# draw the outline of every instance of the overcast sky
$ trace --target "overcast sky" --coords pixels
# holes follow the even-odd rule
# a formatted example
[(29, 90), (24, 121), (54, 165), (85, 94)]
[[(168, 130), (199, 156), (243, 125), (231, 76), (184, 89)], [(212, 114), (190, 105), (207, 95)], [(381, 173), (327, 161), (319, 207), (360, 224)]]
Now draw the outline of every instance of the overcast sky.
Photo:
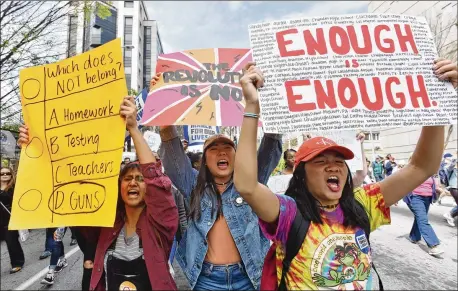
[(306, 17), (358, 13), (367, 13), (368, 7), (368, 1), (343, 1), (339, 2), (331, 1), (185, 1), (181, 2), (175, 1), (145, 1), (150, 19), (157, 20), (159, 24), (159, 31), (164, 49), (166, 53), (190, 49), (209, 48), (219, 47), (224, 48), (249, 48), (248, 25), (268, 21)]

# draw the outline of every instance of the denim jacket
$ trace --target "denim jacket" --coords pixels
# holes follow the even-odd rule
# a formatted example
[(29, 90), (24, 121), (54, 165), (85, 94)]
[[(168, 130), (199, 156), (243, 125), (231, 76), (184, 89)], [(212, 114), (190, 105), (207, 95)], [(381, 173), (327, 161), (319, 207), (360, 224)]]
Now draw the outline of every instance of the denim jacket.
[[(270, 246), (269, 242), (261, 232), (258, 222), (258, 218), (250, 207), (242, 198), (232, 182), (222, 194), (223, 214), (226, 220), (235, 243), (243, 261), (247, 274), (255, 288), (259, 289), (264, 258)], [(191, 289), (193, 289), (201, 272), (203, 263), (208, 249), (207, 240), (207, 235), (216, 220), (216, 215), (212, 215), (212, 204), (217, 203), (215, 198), (210, 194), (204, 195), (201, 201), (201, 209), (202, 213), (200, 219), (196, 221), (190, 219), (187, 230), (179, 243), (176, 257), (178, 262), (189, 282)], [(159, 152), (165, 171), (173, 183), (189, 202), (191, 193), (197, 182), (197, 171), (191, 167), (191, 163), (184, 151), (174, 126), (161, 131), (162, 144)], [(265, 134), (258, 152), (258, 179), (260, 183), (266, 184), (270, 175), (277, 165), (281, 156), (282, 149), (281, 144), (281, 135)]]

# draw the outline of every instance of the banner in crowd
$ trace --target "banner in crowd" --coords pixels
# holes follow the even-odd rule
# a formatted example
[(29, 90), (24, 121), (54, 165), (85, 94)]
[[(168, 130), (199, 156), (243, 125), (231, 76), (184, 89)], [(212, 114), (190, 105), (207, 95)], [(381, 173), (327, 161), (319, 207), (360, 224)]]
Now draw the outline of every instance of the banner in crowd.
[(269, 177), (269, 179), (267, 185), (270, 190), (275, 194), (285, 194), (286, 191), (289, 185), (289, 183), (293, 175), (291, 174), (287, 174), (289, 175), (281, 175), (273, 176)]
[(252, 60), (251, 51), (247, 49), (214, 48), (210, 49), (191, 50), (160, 55), (157, 63), (156, 72), (162, 72), (161, 77), (155, 87), (151, 88), (147, 98), (141, 124), (153, 126), (162, 125), (196, 125), (225, 126), (241, 126), (243, 118), (245, 103), (239, 81), (242, 75), (242, 70), (245, 65)]
[(144, 106), (147, 96), (147, 89), (145, 88), (136, 96), (135, 101), (137, 109), (137, 122), (140, 122), (143, 114), (143, 110)]
[(9, 158), (14, 158), (15, 154), (16, 140), (11, 132), (6, 130), (2, 130), (0, 131), (1, 137), (1, 153), (2, 157)]
[(198, 145), (203, 145), (206, 139), (213, 135), (218, 134), (220, 133), (219, 127), (215, 126), (190, 125), (184, 125), (183, 128), (184, 137), (188, 142), (188, 146), (192, 147)]
[(119, 113), (119, 107), (127, 91), (122, 59), (121, 40), (117, 39), (77, 56), (56, 63), (24, 69), (20, 71), (20, 93), (25, 124), (29, 127), (29, 144), (22, 148), (12, 208), (12, 214), (9, 229), (27, 229), (68, 226), (95, 226), (112, 227), (115, 218), (118, 188), (118, 181), (125, 129), (125, 123)]
[(433, 60), (439, 57), (426, 18), (406, 15), (374, 14), (329, 16), (277, 21), (250, 25), (249, 30), (253, 59), (263, 72), (266, 79), (265, 87), (260, 90), (260, 100), (265, 132), (281, 132), (349, 130), (365, 128), (395, 127), (456, 124), (458, 100), (450, 82), (441, 81), (433, 73)]
[[(143, 135), (149, 146), (152, 151), (157, 152), (160, 146), (161, 142), (161, 140), (160, 135), (154, 132), (150, 131), (145, 131)], [(132, 142), (133, 144), (133, 141)]]

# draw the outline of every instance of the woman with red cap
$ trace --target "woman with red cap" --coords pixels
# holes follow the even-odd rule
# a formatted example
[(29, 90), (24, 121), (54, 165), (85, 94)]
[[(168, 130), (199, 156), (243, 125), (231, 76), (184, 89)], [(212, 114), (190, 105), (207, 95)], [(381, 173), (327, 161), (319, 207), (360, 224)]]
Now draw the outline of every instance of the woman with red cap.
[[(236, 188), (258, 216), (263, 233), (275, 243), (274, 255), (277, 269), (275, 283), (288, 290), (320, 289), (319, 288), (346, 290), (351, 289), (372, 289), (373, 278), (371, 252), (368, 237), (369, 233), (382, 225), (390, 223), (390, 206), (401, 199), (435, 173), (439, 167), (443, 150), (444, 126), (429, 126), (423, 128), (410, 164), (395, 174), (378, 183), (366, 185), (362, 188), (354, 188), (346, 160), (352, 159), (354, 155), (351, 150), (323, 137), (316, 137), (303, 142), (296, 154), (293, 176), (285, 195), (276, 195), (267, 187), (257, 182), (257, 162), (256, 149), (257, 129), (259, 109), (257, 88), (262, 87), (264, 79), (260, 70), (253, 65), (240, 81), (246, 101), (245, 113), (235, 162), (234, 181)], [(283, 261), (285, 254), (285, 245), (291, 246), (288, 235), (298, 237), (300, 227), (293, 227), (297, 232), (290, 231), (298, 220), (310, 223), (303, 239), (298, 244), (298, 251), (289, 265)], [(457, 66), (449, 61), (440, 60), (436, 62), (435, 70), (441, 80), (449, 79), (456, 88), (458, 81)], [(262, 276), (261, 289), (265, 289)], [(285, 265), (284, 275), (282, 270)]]

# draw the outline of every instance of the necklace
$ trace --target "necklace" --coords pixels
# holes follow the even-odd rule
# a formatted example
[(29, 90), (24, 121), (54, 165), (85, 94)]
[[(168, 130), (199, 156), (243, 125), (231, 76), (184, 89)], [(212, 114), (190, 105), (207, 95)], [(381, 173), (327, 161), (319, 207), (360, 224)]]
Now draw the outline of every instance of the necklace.
[(339, 204), (338, 202), (337, 204), (331, 205), (319, 205), (320, 208), (333, 210), (337, 208)]
[(219, 186), (226, 186), (230, 181), (231, 183), (232, 177), (230, 180), (224, 183), (219, 183), (215, 182), (216, 185)]

